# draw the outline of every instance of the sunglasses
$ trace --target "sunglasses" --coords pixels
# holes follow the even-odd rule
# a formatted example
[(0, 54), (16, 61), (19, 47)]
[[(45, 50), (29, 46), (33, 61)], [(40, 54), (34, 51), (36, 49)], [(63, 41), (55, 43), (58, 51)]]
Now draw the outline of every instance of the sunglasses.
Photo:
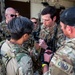
[(35, 24), (37, 24), (37, 22), (32, 22)]
[(13, 17), (17, 17), (17, 15), (12, 14), (9, 16)]

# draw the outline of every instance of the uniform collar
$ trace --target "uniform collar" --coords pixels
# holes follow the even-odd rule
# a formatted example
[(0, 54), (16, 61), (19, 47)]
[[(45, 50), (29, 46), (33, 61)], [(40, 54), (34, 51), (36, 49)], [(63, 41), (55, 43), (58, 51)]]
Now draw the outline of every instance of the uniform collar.
[(74, 43), (75, 39), (75, 38), (70, 38), (72, 39), (67, 38), (69, 39), (65, 40), (65, 43), (69, 43), (67, 42), (73, 41)]

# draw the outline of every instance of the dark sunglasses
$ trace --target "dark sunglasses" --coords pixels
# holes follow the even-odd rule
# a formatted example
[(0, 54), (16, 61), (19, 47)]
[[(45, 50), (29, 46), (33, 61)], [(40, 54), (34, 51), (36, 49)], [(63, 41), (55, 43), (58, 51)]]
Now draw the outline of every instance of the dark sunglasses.
[(12, 14), (9, 16), (13, 17), (17, 17), (17, 15)]
[(32, 22), (36, 24), (38, 23), (36, 22)]

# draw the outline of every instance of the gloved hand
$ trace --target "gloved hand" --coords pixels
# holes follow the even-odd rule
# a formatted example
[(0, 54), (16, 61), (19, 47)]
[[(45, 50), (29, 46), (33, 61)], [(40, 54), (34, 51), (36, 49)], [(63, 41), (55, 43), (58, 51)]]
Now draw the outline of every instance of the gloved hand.
[(39, 46), (44, 49), (48, 49), (46, 48), (48, 47), (45, 41), (41, 39), (39, 39)]

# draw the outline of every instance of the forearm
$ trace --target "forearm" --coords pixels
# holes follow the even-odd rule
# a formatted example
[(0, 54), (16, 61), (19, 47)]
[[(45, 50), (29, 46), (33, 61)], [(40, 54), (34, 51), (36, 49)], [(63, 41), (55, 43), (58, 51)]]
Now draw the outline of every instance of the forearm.
[(47, 72), (49, 69), (48, 65), (46, 63), (43, 67), (43, 74)]

